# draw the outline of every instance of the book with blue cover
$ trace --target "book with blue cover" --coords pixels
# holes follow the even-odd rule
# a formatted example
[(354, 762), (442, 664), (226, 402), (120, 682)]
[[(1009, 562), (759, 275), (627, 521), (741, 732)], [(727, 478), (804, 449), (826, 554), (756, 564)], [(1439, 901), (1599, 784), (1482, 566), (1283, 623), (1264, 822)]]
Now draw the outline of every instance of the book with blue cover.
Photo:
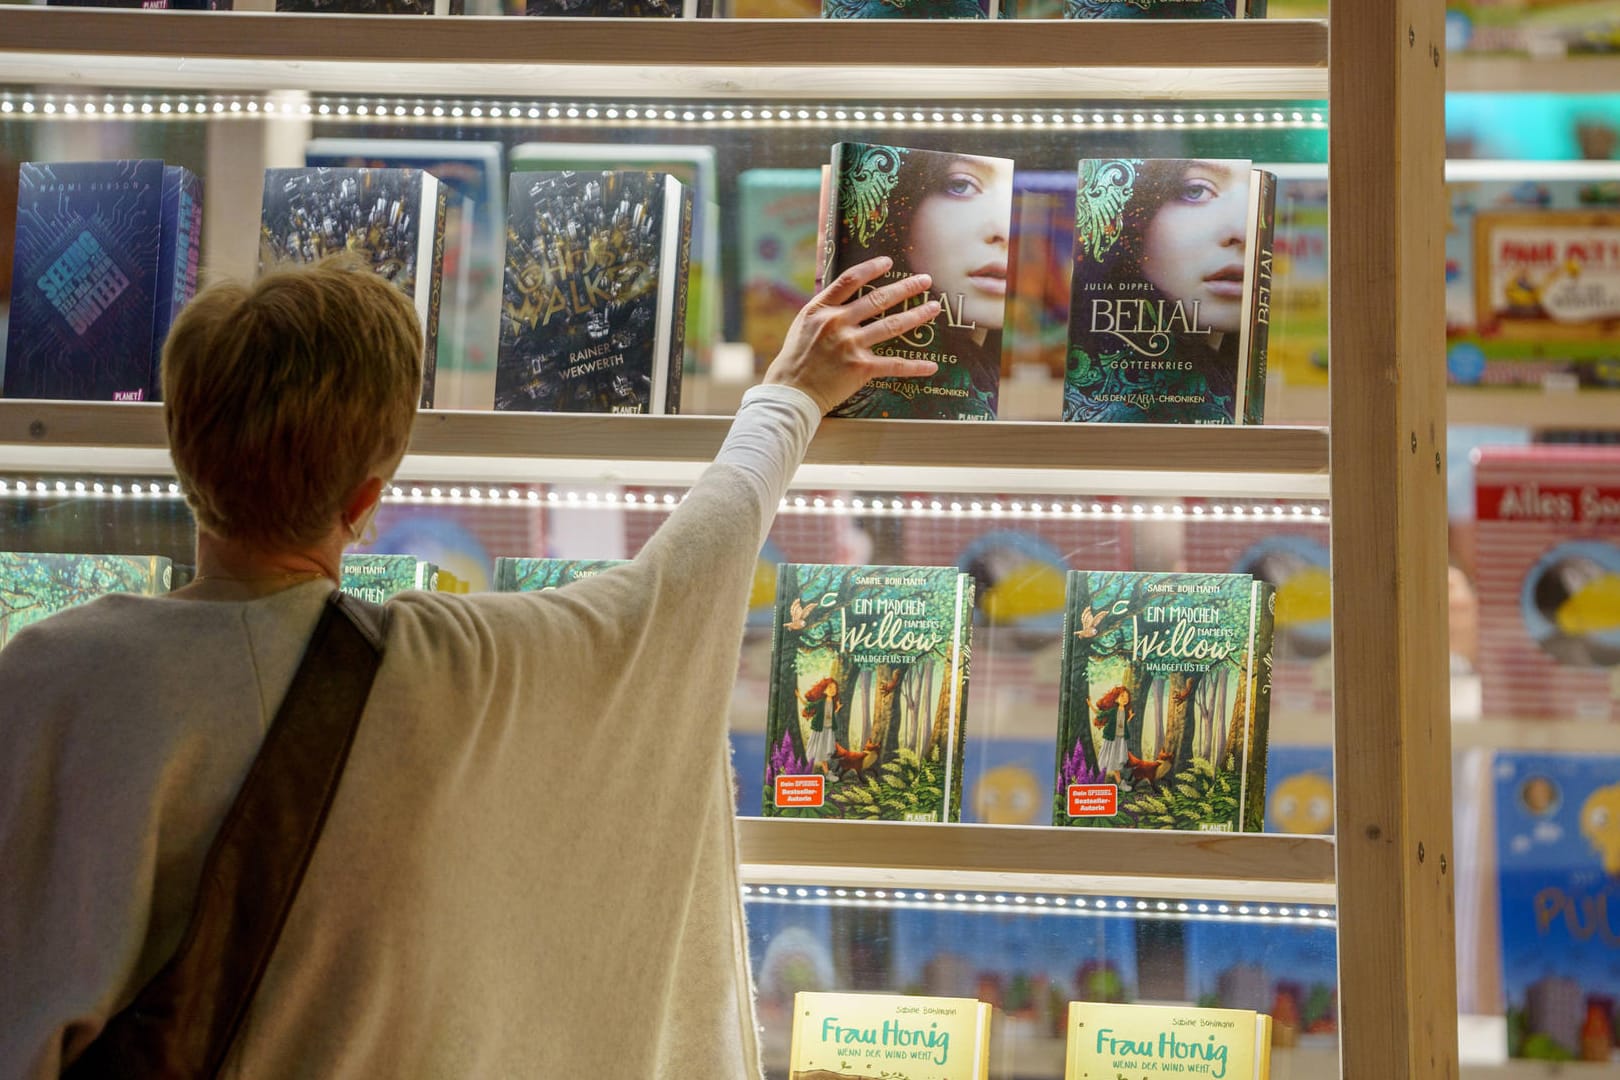
[[(186, 170), (155, 160), (124, 160), (107, 162), (25, 163), (20, 168), (18, 211), (4, 383), (4, 397), (142, 401), (154, 397), (158, 362), (170, 319), (195, 290), (194, 262), (187, 256), (201, 221), (196, 181)], [(189, 192), (193, 204), (186, 215), (179, 214), (178, 193), (167, 214), (165, 194)], [(185, 230), (184, 247), (175, 237)]]
[[(164, 170), (158, 287), (154, 313), (154, 340), (159, 350), (180, 310), (197, 293), (201, 250), (202, 202), (201, 184), (193, 174), (180, 167), (166, 166)], [(153, 358), (148, 398), (155, 400), (161, 398), (161, 352)]]
[(170, 590), (172, 565), (167, 557), (110, 555), (0, 552), (0, 647), (24, 627), (57, 612), (111, 593), (161, 594)]
[(586, 560), (578, 559), (535, 557), (500, 557), (495, 560), (494, 585), (496, 591), (509, 592), (542, 591), (557, 588), (581, 579), (595, 576), (615, 566), (623, 565), (627, 560), (617, 559)]
[(814, 294), (818, 244), (820, 171), (816, 169), (772, 169), (748, 169), (737, 176), (738, 195), (741, 338), (753, 348), (757, 369), (762, 372), (780, 348), (794, 319)]
[(432, 564), (409, 555), (361, 553), (342, 555), (340, 571), (340, 589), (361, 599), (380, 604), (400, 593), (409, 590), (434, 591), (438, 589), (438, 568)]
[(495, 393), (496, 409), (536, 411), (671, 414), (679, 412), (693, 199), (688, 188), (668, 172), (616, 171), (513, 173), (508, 201), (507, 251)]

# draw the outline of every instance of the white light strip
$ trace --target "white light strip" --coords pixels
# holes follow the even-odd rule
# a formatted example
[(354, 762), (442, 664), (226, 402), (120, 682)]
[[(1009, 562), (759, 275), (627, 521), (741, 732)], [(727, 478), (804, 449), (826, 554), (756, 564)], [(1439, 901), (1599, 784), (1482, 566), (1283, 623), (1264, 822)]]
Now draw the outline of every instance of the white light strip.
[(863, 128), (1118, 131), (1163, 130), (1319, 130), (1327, 128), (1327, 113), (1323, 108), (1196, 111), (1181, 109), (1096, 109), (920, 107), (892, 106), (866, 108), (828, 103), (738, 105), (661, 102), (599, 102), (468, 99), (322, 97), (300, 103), (244, 94), (226, 96), (150, 93), (96, 94), (0, 92), (0, 116), (16, 119), (136, 119), (310, 117), (321, 121), (501, 127), (559, 126), (611, 128)]
[(874, 889), (744, 884), (740, 889), (747, 902), (763, 903), (990, 913), (1002, 915), (1015, 911), (1043, 914), (1196, 922), (1261, 923), (1336, 928), (1336, 911), (1330, 908), (1307, 905), (1275, 905), (1186, 900), (1167, 900), (926, 889)]

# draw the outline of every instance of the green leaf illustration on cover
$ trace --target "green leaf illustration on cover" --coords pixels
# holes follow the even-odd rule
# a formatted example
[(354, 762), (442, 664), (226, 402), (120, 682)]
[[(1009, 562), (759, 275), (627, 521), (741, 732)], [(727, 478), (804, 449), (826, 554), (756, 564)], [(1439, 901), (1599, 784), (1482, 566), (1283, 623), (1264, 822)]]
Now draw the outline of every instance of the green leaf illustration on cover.
[(408, 555), (382, 554), (347, 554), (342, 557), (340, 571), (340, 587), (344, 592), (373, 603), (384, 603), (399, 593), (409, 590), (431, 590), (436, 587), (437, 567)]
[(897, 183), (905, 149), (883, 145), (862, 145), (854, 161), (846, 165), (839, 189), (839, 212), (846, 228), (850, 229), (860, 244), (869, 244), (888, 219), (890, 210), (888, 200)]
[(171, 561), (164, 557), (0, 552), (0, 647), (24, 627), (54, 613), (111, 593), (159, 594), (170, 590)]
[(1076, 195), (1076, 236), (1084, 248), (1076, 254), (1100, 262), (1124, 232), (1124, 211), (1131, 198), (1136, 176), (1135, 164), (1132, 160), (1112, 159), (1082, 160)]
[(596, 576), (613, 567), (623, 565), (627, 560), (617, 559), (583, 560), (579, 559), (527, 557), (503, 557), (496, 560), (494, 580), (496, 590), (504, 592), (528, 592), (554, 589), (583, 578)]

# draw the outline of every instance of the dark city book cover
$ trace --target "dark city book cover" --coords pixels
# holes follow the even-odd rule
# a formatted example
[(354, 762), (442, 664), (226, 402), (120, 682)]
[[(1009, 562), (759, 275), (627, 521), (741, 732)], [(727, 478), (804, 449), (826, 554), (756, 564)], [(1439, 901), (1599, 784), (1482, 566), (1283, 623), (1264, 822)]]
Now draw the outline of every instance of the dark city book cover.
[(197, 292), (201, 249), (202, 204), (201, 184), (193, 174), (180, 166), (164, 166), (158, 283), (154, 315), (153, 347), (148, 399), (156, 400), (161, 397), (161, 349), (174, 319)]

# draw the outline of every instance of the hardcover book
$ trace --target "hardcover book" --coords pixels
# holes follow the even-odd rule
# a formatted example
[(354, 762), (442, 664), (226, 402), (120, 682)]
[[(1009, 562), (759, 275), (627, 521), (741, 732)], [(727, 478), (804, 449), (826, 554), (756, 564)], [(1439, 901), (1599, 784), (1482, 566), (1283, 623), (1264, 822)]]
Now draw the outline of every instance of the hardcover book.
[(1289, 386), (1325, 386), (1327, 381), (1328, 347), (1328, 186), (1326, 165), (1268, 165), (1278, 175), (1273, 253), (1275, 257), (1270, 310), (1268, 365)]
[(822, 0), (821, 17), (831, 19), (982, 19), (999, 17), (999, 0)]
[(1063, 417), (1066, 421), (1234, 424), (1258, 414), (1263, 387), (1250, 355), (1256, 306), (1255, 252), (1270, 249), (1270, 239), (1256, 234), (1270, 216), (1258, 211), (1266, 187), (1244, 159), (1088, 159), (1080, 162), (1076, 204), (1075, 244)]
[(751, 169), (738, 174), (739, 241), (741, 336), (754, 351), (757, 369), (762, 372), (783, 344), (790, 325), (815, 292), (820, 174), (817, 169)]
[(170, 591), (172, 566), (168, 557), (0, 552), (0, 647), (24, 627), (57, 612), (111, 593), (130, 593), (156, 595)]
[(1265, 15), (1266, 0), (1065, 0), (1064, 18), (1074, 19), (1210, 19), (1259, 18)]
[(798, 992), (794, 998), (788, 1080), (988, 1080), (991, 1005), (975, 999), (882, 994)]
[(1245, 1010), (1078, 1002), (1070, 1002), (1066, 1033), (1065, 1080), (1125, 1080), (1181, 1073), (1238, 1080), (1269, 1080), (1272, 1026), (1270, 1016)]
[(531, 16), (564, 16), (606, 18), (626, 17), (641, 18), (708, 18), (713, 16), (713, 0), (525, 0), (523, 14)]
[(434, 565), (408, 555), (386, 554), (346, 554), (342, 557), (340, 571), (340, 589), (361, 599), (380, 604), (407, 590), (435, 591), (438, 587), (438, 570)]
[(266, 170), (260, 232), (259, 269), (261, 274), (285, 263), (313, 263), (331, 254), (354, 253), (413, 300), (424, 332), (422, 408), (433, 408), (449, 201), (458, 198), (431, 173), (409, 168), (285, 168)]
[(496, 409), (537, 411), (671, 414), (679, 412), (692, 215), (692, 193), (668, 172), (609, 171), (513, 173), (508, 204), (508, 242), (495, 396)]
[(1613, 933), (1614, 906), (1620, 899), (1620, 757), (1606, 755), (1503, 752), (1496, 756), (1494, 775), (1502, 976), (1509, 1054), (1513, 1057), (1610, 1063), (1615, 1059), (1615, 1007), (1620, 998), (1620, 952)]
[[(127, 160), (110, 162), (26, 163), (21, 166), (4, 387), (5, 397), (141, 401), (154, 396), (158, 360), (172, 315), (195, 291), (194, 245), (201, 212), (196, 179), (183, 169), (155, 160)], [(182, 213), (181, 198), (191, 200)]]
[(1066, 601), (1053, 818), (1055, 825), (1226, 831), (1263, 831), (1275, 592), (1269, 584), (1241, 574), (1145, 573), (1118, 571), (1070, 571)]
[(826, 565), (783, 563), (778, 568), (763, 813), (767, 816), (834, 817), (918, 821), (959, 821), (973, 596), (972, 579), (952, 567)]
[(830, 281), (847, 268), (882, 254), (895, 260), (891, 270), (865, 288), (869, 290), (920, 272), (932, 276), (932, 289), (908, 302), (908, 307), (936, 299), (942, 310), (932, 322), (873, 348), (874, 354), (936, 360), (940, 369), (928, 378), (877, 378), (830, 412), (832, 416), (993, 420), (997, 410), (1006, 301), (1014, 166), (1009, 159), (845, 141), (833, 146), (824, 279)]
[(1004, 379), (1024, 368), (1062, 379), (1065, 367), (1074, 240), (1075, 175), (1065, 171), (1034, 171), (1016, 173), (1002, 368)]
[(496, 591), (511, 592), (540, 591), (557, 588), (583, 578), (595, 576), (610, 568), (624, 564), (627, 560), (617, 559), (589, 560), (554, 558), (524, 557), (500, 557), (495, 560), (494, 586)]
[(1539, 446), (1475, 450), (1476, 541), (1476, 583), (1479, 605), (1479, 667), (1485, 712), (1493, 718), (1620, 721), (1620, 446)]

